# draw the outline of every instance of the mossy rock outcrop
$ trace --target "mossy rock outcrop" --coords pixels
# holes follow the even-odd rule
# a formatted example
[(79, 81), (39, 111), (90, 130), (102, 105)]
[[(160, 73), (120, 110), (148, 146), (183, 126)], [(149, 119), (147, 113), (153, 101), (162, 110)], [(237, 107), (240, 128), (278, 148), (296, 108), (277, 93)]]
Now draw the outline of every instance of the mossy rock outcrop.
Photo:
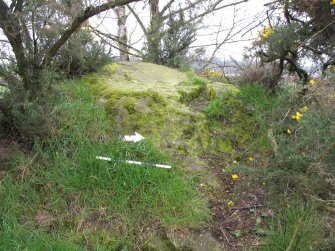
[(239, 91), (236, 87), (228, 84), (218, 83), (207, 83), (202, 80), (206, 85), (199, 85), (190, 81), (190, 74), (182, 72), (162, 66), (149, 63), (137, 62), (124, 62), (105, 66), (98, 72), (87, 76), (83, 80), (89, 83), (100, 97), (111, 117), (115, 130), (119, 135), (130, 134), (137, 132), (152, 140), (165, 149), (171, 149), (173, 153), (195, 156), (200, 156), (205, 150), (212, 149), (216, 151), (228, 154), (232, 154), (233, 150), (230, 139), (218, 131), (214, 134), (209, 129), (209, 125), (208, 120), (203, 112), (195, 111), (188, 106), (185, 102), (196, 98), (203, 94), (209, 99), (213, 98), (219, 93), (233, 89)]

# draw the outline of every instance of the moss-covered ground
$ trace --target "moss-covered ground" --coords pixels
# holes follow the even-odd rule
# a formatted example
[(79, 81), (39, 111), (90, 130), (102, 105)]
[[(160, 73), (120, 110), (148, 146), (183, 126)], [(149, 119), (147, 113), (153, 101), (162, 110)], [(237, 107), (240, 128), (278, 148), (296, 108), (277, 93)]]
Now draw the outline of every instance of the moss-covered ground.
[[(268, 126), (260, 126), (253, 113), (254, 105), (259, 110), (265, 109), (274, 102), (270, 95), (257, 93), (265, 90), (256, 86), (249, 89), (244, 88), (242, 92), (236, 86), (221, 82), (213, 82), (190, 71), (183, 72), (147, 63), (122, 63), (105, 66), (98, 72), (84, 77), (81, 81), (90, 86), (97, 96), (98, 101), (106, 110), (113, 126), (113, 132), (116, 137), (137, 132), (150, 139), (155, 145), (171, 154), (174, 158), (179, 159), (186, 170), (193, 170), (200, 177), (198, 186), (209, 202), (214, 219), (209, 228), (213, 235), (218, 237), (223, 235), (217, 231), (222, 225), (215, 223), (223, 221), (215, 216), (224, 213), (227, 208), (227, 202), (237, 196), (236, 185), (230, 186), (230, 175), (234, 170), (227, 167), (234, 162), (250, 162), (259, 152), (263, 155), (271, 154), (272, 148), (267, 136)], [(250, 203), (249, 195), (258, 196), (259, 202), (263, 203), (262, 189), (246, 188), (245, 196), (240, 196), (246, 203)], [(247, 221), (248, 228), (253, 229), (258, 214), (241, 216), (241, 221)], [(226, 248), (232, 248), (232, 241), (225, 241)], [(233, 230), (228, 230), (227, 235), (232, 236)], [(262, 94), (265, 98), (257, 99)]]
[[(244, 133), (230, 128), (223, 129), (221, 124), (209, 118), (203, 111), (203, 107), (198, 107), (197, 103), (192, 106), (192, 101), (204, 99), (204, 105), (217, 96), (227, 91), (238, 92), (236, 87), (228, 84), (220, 83), (211, 83), (206, 79), (198, 76), (191, 72), (183, 72), (148, 63), (126, 63), (107, 65), (98, 72), (82, 78), (84, 82), (89, 83), (107, 109), (113, 122), (115, 133), (122, 135), (137, 132), (151, 139), (158, 145), (176, 154), (189, 155), (194, 159), (200, 157), (204, 152), (209, 150), (230, 155), (234, 153), (232, 138), (238, 137)], [(237, 112), (242, 114), (242, 110)]]

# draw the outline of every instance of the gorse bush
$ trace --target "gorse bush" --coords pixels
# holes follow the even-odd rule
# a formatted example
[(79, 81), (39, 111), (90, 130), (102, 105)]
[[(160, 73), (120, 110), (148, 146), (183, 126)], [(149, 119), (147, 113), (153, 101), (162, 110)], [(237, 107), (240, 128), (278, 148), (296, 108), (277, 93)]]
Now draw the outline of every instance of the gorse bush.
[(50, 71), (44, 71), (36, 79), (36, 84), (41, 90), (37, 93), (28, 92), (19, 84), (13, 79), (8, 82), (8, 90), (0, 96), (1, 103), (4, 104), (4, 108), (0, 117), (0, 122), (4, 131), (5, 135), (0, 135), (8, 137), (12, 136), (21, 142), (31, 146), (36, 139), (45, 139), (54, 131), (57, 126), (57, 111), (54, 110), (55, 101), (59, 98), (58, 93), (51, 87), (57, 78), (57, 74)]
[(95, 41), (92, 35), (89, 30), (81, 29), (77, 34), (71, 37), (64, 47), (60, 50), (59, 54), (55, 59), (54, 63), (57, 69), (59, 69), (66, 76), (71, 77), (80, 76), (84, 74), (92, 72), (96, 70), (100, 67), (108, 63), (112, 62), (112, 56), (111, 49), (107, 50), (103, 42)]
[[(259, 130), (264, 133), (270, 129), (273, 131), (273, 136), (266, 141), (272, 141), (272, 147), (275, 147), (272, 157), (265, 161), (260, 161), (259, 165), (259, 169), (255, 170), (255, 174), (259, 173), (260, 178), (265, 180), (271, 193), (276, 194), (281, 194), (288, 191), (307, 197), (311, 195), (326, 199), (333, 199), (335, 194), (334, 177), (335, 149), (334, 145), (335, 139), (335, 133), (334, 129), (335, 123), (334, 92), (334, 84), (318, 81), (318, 86), (311, 86), (308, 90), (308, 94), (304, 96), (301, 95), (301, 89), (288, 84), (282, 86), (276, 95), (269, 94), (261, 85), (254, 84), (241, 86), (240, 92), (238, 95), (245, 108), (255, 120), (259, 126)], [(270, 196), (279, 200), (281, 199), (277, 196)], [(226, 110), (222, 109), (219, 111), (223, 112)]]
[[(335, 172), (334, 168), (335, 158), (335, 132), (334, 128), (335, 124), (335, 110), (329, 99), (334, 99), (331, 95), (319, 97), (317, 93), (325, 91), (314, 90), (308, 99), (312, 98), (317, 101), (309, 106), (305, 105), (304, 108), (298, 109), (302, 115), (299, 121), (293, 120), (294, 114), (288, 117), (284, 123), (289, 131), (289, 133), (278, 135), (277, 140), (279, 148), (278, 155), (271, 159), (269, 163), (269, 168), (275, 175), (278, 184), (281, 189), (287, 188), (296, 189), (308, 195), (316, 195), (326, 199), (332, 199), (335, 193), (334, 178)], [(334, 90), (334, 87), (324, 86), (320, 83), (318, 89)]]
[[(257, 124), (259, 133), (255, 141), (259, 140), (267, 134), (265, 141), (274, 150), (269, 153), (268, 147), (254, 162), (252, 166), (238, 164), (239, 168), (251, 178), (255, 178), (256, 184), (264, 184), (268, 206), (274, 207), (275, 215), (270, 225), (270, 230), (266, 232), (267, 236), (261, 250), (334, 250), (333, 228), (334, 224), (333, 218), (326, 213), (334, 211), (335, 181), (335, 171), (334, 167), (335, 159), (335, 88), (330, 75), (326, 79), (315, 80), (305, 91), (305, 95), (302, 95), (302, 85), (284, 84), (278, 88), (275, 95), (268, 92), (262, 85), (256, 84), (243, 85), (235, 96)], [(227, 114), (224, 108), (217, 105), (218, 101), (207, 106), (208, 112)], [(257, 144), (257, 149), (260, 150), (260, 144)], [(252, 148), (247, 150), (252, 154)], [(266, 133), (271, 130), (271, 134)]]

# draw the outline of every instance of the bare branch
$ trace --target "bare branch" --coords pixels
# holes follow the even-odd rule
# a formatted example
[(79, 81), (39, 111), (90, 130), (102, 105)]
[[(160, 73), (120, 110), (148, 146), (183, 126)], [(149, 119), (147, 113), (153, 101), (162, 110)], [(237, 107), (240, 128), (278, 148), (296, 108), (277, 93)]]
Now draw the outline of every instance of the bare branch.
[[(91, 26), (90, 27), (94, 33), (100, 36), (103, 36), (114, 41), (123, 45), (133, 50), (140, 55), (136, 55), (128, 53), (129, 54), (137, 57), (141, 57), (142, 56), (142, 52), (139, 50), (130, 45), (127, 44), (119, 40), (118, 37), (115, 36), (110, 34), (105, 33)], [(123, 52), (125, 52), (124, 50)]]
[[(217, 7), (223, 0), (219, 0), (210, 6), (210, 8), (203, 12), (188, 20), (187, 23), (194, 21), (203, 17), (210, 13), (226, 8), (231, 6), (235, 6), (249, 1), (250, 0), (243, 0), (236, 2)], [(173, 16), (192, 8), (193, 8), (200, 3), (204, 1), (198, 1), (186, 7), (173, 12), (170, 14)], [(165, 15), (162, 19), (164, 20), (164, 19), (168, 18), (169, 15)]]
[(163, 8), (160, 12), (160, 15), (163, 16), (164, 14), (171, 6), (175, 1), (176, 0), (170, 0)]
[[(164, 16), (162, 16), (162, 20), (164, 20), (168, 18), (169, 18), (170, 15), (173, 16), (185, 11), (195, 7), (199, 4), (203, 2), (203, 0), (199, 0), (195, 2), (190, 4), (187, 6), (176, 11), (172, 12), (171, 13)], [(221, 1), (223, 0), (219, 0)]]
[(140, 18), (135, 11), (130, 5), (127, 5), (127, 7), (134, 16), (140, 26), (142, 30), (146, 37), (148, 34), (148, 32)]
[(74, 19), (71, 25), (63, 34), (58, 40), (49, 50), (44, 58), (41, 66), (45, 65), (46, 66), (50, 64), (51, 60), (62, 46), (81, 25), (81, 24), (87, 20), (91, 17), (96, 15), (100, 13), (118, 6), (125, 5), (132, 2), (139, 1), (141, 0), (115, 0), (113, 1), (108, 1), (108, 2), (95, 7), (90, 7), (86, 8), (84, 12), (79, 15), (78, 16), (78, 17)]

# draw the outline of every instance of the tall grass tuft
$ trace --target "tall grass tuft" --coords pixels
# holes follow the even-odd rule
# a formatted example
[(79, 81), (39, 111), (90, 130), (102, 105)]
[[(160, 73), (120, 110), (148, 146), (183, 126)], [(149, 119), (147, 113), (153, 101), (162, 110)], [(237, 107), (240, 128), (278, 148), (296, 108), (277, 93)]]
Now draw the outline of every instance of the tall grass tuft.
[(265, 240), (265, 244), (259, 249), (263, 251), (285, 250), (289, 251), (298, 250), (314, 250), (322, 241), (323, 234), (322, 231), (322, 222), (316, 212), (307, 211), (302, 205), (291, 205), (290, 206), (282, 208), (275, 217), (270, 225), (269, 237)]

